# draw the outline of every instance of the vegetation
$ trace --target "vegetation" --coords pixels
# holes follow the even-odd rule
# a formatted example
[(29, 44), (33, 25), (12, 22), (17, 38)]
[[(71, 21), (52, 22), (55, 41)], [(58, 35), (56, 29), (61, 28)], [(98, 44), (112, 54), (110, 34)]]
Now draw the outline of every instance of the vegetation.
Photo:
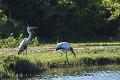
[[(9, 37), (4, 39), (1, 39), (0, 42), (0, 48), (14, 48), (19, 46), (20, 42), (22, 42), (23, 38), (23, 34), (20, 35), (17, 39), (13, 37), (13, 36), (12, 32)], [(34, 38), (34, 40), (33, 38), (31, 42), (30, 40), (30, 46), (33, 46), (31, 47), (36, 46), (40, 45), (37, 39), (37, 37)]]
[[(23, 34), (19, 34), (21, 35), (17, 38), (14, 37), (13, 33), (11, 33), (9, 37), (4, 39), (0, 39), (0, 48), (18, 48), (18, 47), (20, 43), (23, 39), (23, 37), (24, 39)], [(116, 41), (112, 41), (108, 42), (87, 42), (75, 43), (71, 43), (73, 47), (89, 46), (119, 46), (120, 44), (120, 42)], [(39, 46), (44, 47), (49, 47), (54, 48), (56, 44), (57, 43), (47, 43), (41, 42), (43, 43), (38, 42), (38, 38), (36, 37), (34, 37), (30, 42), (28, 47), (35, 47)]]
[(25, 36), (27, 35), (26, 30), (27, 24), (34, 26), (36, 26), (39, 28), (35, 31), (34, 31), (36, 36), (38, 37), (39, 42), (43, 40), (43, 41), (50, 42), (56, 42), (58, 36), (60, 39), (60, 41), (81, 42), (80, 41), (88, 40), (86, 41), (108, 41), (112, 39), (113, 40), (119, 40), (120, 30), (119, 32), (120, 22), (119, 24), (120, 18), (120, 1), (118, 0), (0, 0), (0, 36), (2, 39), (5, 38), (9, 37), (10, 34), (13, 33), (14, 37), (17, 37), (17, 39), (22, 32)]
[(60, 53), (53, 50), (49, 51), (45, 50), (37, 50), (34, 52), (28, 52), (27, 56), (26, 54), (17, 55), (16, 53), (8, 53), (10, 54), (2, 53), (0, 55), (0, 78), (18, 78), (29, 77), (29, 76), (37, 74), (38, 72), (41, 73), (41, 72), (50, 68), (63, 67), (69, 67), (85, 65), (97, 65), (114, 64), (120, 64), (120, 57), (119, 48), (113, 47), (111, 47), (107, 48), (99, 48), (80, 50), (75, 50), (77, 58), (74, 58), (74, 57), (70, 51), (68, 55), (69, 63), (68, 65), (66, 58), (64, 53), (60, 58)]
[[(56, 42), (59, 37), (59, 41), (64, 41), (73, 42), (75, 43), (71, 43), (74, 48), (75, 46), (77, 58), (75, 59), (72, 54), (69, 54), (69, 65), (67, 62), (65, 57), (65, 53), (61, 58), (59, 54), (59, 53), (54, 51), (54, 50), (49, 51), (45, 50), (36, 50), (36, 52), (31, 52), (30, 51), (28, 55), (17, 55), (16, 53), (12, 53), (6, 54), (1, 52), (0, 55), (0, 79), (12, 77), (10, 78), (20, 78), (30, 76), (47, 69), (49, 68), (60, 67), (76, 66), (83, 65), (101, 65), (114, 63), (116, 64), (120, 64), (120, 55), (118, 46), (120, 45), (119, 39), (120, 35), (120, 0), (0, 0), (0, 48), (17, 48), (24, 37), (28, 36), (28, 33), (26, 31), (26, 27), (29, 25), (38, 27), (38, 29), (34, 31), (33, 32), (34, 36), (28, 47), (40, 46), (45, 47), (51, 47), (51, 48), (55, 47)], [(93, 48), (91, 49), (87, 48), (87, 46), (106, 46), (106, 48)], [(77, 48), (81, 46), (86, 46), (86, 48), (84, 49), (77, 49)], [(117, 46), (115, 47), (110, 47), (112, 46)]]

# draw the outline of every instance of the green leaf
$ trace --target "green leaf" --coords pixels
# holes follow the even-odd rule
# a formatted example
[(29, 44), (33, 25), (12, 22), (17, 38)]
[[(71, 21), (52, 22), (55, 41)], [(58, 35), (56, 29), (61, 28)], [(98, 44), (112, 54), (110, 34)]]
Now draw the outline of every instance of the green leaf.
[(0, 13), (2, 13), (4, 11), (0, 9)]

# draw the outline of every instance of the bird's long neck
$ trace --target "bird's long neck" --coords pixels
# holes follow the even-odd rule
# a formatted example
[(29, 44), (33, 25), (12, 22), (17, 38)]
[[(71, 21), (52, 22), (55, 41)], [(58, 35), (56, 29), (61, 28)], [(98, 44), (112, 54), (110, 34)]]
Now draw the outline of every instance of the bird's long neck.
[(32, 37), (32, 34), (29, 30), (28, 32), (29, 34), (28, 41), (30, 41)]

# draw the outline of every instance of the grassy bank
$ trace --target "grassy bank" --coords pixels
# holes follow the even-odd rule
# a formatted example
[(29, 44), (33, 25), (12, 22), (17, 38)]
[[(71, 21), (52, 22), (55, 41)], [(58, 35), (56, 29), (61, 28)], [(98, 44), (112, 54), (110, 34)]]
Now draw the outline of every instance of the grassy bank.
[(75, 51), (77, 58), (74, 58), (74, 57), (71, 52), (68, 53), (69, 63), (69, 65), (66, 60), (65, 54), (63, 54), (60, 58), (60, 53), (53, 50), (49, 51), (50, 50), (40, 50), (33, 52), (29, 52), (26, 56), (26, 54), (17, 55), (16, 53), (10, 53), (6, 54), (4, 53), (0, 53), (0, 78), (11, 78), (9, 77), (16, 78), (26, 77), (40, 73), (50, 68), (61, 67), (71, 67), (85, 65), (97, 65), (114, 64), (120, 64), (120, 52), (119, 48), (115, 47), (111, 47), (107, 48), (100, 48), (88, 49), (84, 49), (80, 50), (80, 49), (75, 50)]

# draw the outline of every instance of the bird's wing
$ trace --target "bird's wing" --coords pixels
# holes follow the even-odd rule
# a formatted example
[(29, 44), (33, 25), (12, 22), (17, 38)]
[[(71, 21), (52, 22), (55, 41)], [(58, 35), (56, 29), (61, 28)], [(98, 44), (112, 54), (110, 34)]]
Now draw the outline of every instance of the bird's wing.
[(27, 39), (26, 38), (24, 39), (23, 40), (20, 44), (18, 50), (18, 52), (20, 52), (26, 49), (27, 47)]
[(57, 44), (56, 49), (63, 49), (68, 50), (72, 47), (71, 46), (68, 42), (61, 42)]

